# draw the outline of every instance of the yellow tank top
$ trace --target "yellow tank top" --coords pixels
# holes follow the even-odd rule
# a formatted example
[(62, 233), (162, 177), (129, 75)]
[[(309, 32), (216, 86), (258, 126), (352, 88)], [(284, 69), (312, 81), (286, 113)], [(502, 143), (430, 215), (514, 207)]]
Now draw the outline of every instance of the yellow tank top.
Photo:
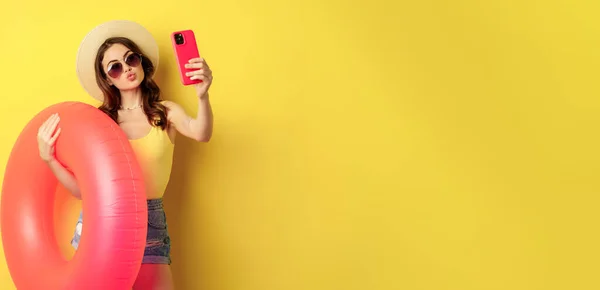
[(174, 145), (171, 141), (166, 130), (153, 126), (150, 132), (145, 136), (138, 139), (129, 140), (134, 152), (141, 167), (145, 180), (147, 195), (147, 199), (154, 199), (161, 198), (164, 194), (166, 188), (170, 178), (173, 159)]

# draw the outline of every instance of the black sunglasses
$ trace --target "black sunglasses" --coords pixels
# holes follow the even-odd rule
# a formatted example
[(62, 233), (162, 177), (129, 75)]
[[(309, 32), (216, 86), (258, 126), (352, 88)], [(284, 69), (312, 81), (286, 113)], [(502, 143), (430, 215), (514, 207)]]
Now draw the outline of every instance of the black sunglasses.
[[(123, 72), (123, 67), (122, 63), (119, 61), (111, 64), (108, 69), (107, 72), (108, 75), (113, 78), (118, 78)], [(130, 53), (125, 59), (124, 63), (131, 67), (136, 67), (140, 65), (142, 61), (142, 57), (141, 54), (135, 53)]]

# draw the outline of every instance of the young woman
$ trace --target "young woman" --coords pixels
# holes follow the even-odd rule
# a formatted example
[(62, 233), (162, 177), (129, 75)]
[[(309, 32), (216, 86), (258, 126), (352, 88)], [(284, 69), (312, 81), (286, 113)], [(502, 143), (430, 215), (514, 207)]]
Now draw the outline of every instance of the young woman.
[[(81, 46), (78, 57), (78, 75), (83, 86), (90, 94), (103, 102), (99, 108), (118, 123), (128, 137), (142, 168), (146, 182), (148, 209), (148, 231), (145, 251), (141, 267), (133, 289), (174, 289), (170, 267), (170, 240), (162, 202), (162, 198), (170, 176), (175, 138), (177, 133), (201, 142), (208, 142), (212, 134), (212, 110), (210, 105), (208, 91), (213, 79), (211, 70), (203, 59), (190, 59), (186, 67), (192, 70), (186, 74), (191, 79), (203, 80), (194, 86), (198, 102), (198, 110), (196, 118), (188, 116), (180, 105), (170, 101), (162, 101), (159, 88), (152, 78), (158, 61), (158, 51), (155, 43), (147, 31), (135, 23), (124, 21), (113, 21), (100, 26), (88, 34)], [(46, 162), (58, 179), (74, 196), (81, 198), (80, 192), (73, 174), (66, 169), (55, 159), (54, 144), (60, 134), (60, 116), (54, 114), (39, 128), (38, 139), (40, 157)], [(73, 247), (77, 248), (81, 233), (83, 217), (80, 215), (72, 242)]]

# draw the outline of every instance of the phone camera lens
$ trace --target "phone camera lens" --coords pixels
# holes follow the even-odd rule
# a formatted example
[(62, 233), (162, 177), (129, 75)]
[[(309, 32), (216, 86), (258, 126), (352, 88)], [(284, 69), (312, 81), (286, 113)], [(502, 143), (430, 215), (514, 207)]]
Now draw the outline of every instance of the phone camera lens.
[(175, 40), (176, 44), (180, 45), (184, 43), (184, 39), (182, 34), (181, 33), (177, 33), (176, 35), (175, 33)]

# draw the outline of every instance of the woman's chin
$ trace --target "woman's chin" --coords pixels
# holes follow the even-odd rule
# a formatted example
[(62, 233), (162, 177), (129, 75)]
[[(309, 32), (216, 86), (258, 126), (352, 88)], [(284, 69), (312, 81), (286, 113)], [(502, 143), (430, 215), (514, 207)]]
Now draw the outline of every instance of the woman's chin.
[(141, 82), (137, 80), (134, 81), (125, 83), (118, 87), (120, 91), (130, 91), (135, 90), (139, 88)]

